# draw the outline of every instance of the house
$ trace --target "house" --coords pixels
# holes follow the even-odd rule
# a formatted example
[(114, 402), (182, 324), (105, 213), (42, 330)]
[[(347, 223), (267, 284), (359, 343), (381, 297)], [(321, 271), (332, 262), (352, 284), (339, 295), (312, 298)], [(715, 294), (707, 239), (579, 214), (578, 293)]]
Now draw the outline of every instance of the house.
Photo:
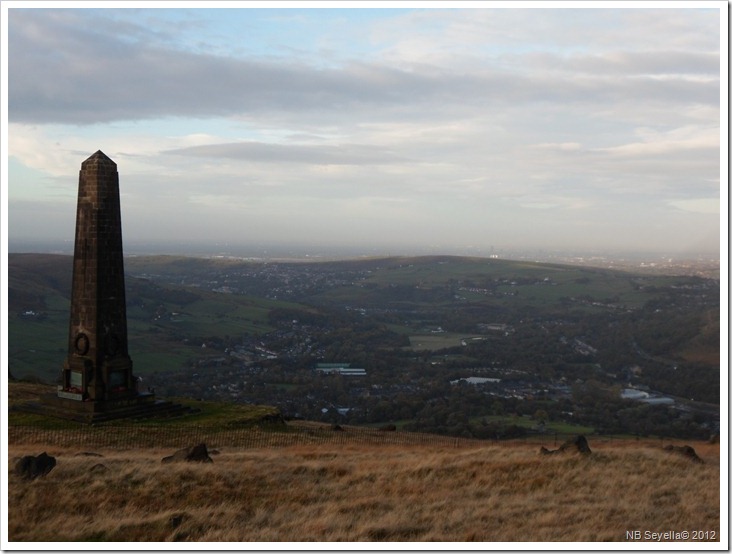
[(337, 374), (351, 376), (366, 376), (366, 370), (359, 368), (351, 368), (349, 363), (318, 363), (316, 366), (316, 371), (328, 374)]
[(475, 385), (490, 383), (498, 383), (502, 380), (498, 378), (466, 377), (468, 378), (463, 378), (451, 381), (450, 384), (455, 385), (462, 381), (470, 384)]

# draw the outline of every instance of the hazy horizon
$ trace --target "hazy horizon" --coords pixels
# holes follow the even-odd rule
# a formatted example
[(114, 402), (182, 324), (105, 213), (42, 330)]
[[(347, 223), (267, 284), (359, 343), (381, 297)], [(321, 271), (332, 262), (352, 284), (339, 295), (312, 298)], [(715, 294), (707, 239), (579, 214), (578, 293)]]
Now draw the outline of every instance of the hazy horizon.
[[(479, 248), (471, 246), (443, 248), (438, 245), (428, 245), (417, 247), (370, 248), (366, 245), (337, 247), (321, 247), (303, 244), (270, 243), (164, 242), (123, 242), (124, 256), (164, 255), (198, 257), (221, 257), (263, 259), (308, 259), (351, 259), (373, 257), (423, 256), (428, 255), (443, 256), (494, 257), (506, 259), (566, 260), (573, 259), (581, 260), (602, 259), (608, 262), (621, 261), (636, 263), (663, 261), (668, 262), (679, 262), (720, 263), (719, 251), (699, 252), (616, 250), (571, 250), (536, 248)], [(72, 239), (35, 241), (11, 240), (8, 244), (8, 252), (14, 254), (28, 253), (74, 255), (74, 243)]]
[(225, 9), (182, 8), (168, 2), (159, 10), (131, 3), (127, 8), (24, 9), (27, 3), (3, 2), (7, 64), (7, 181), (3, 187), (7, 209), (7, 247), (73, 242), (79, 166), (98, 149), (118, 163), (125, 252), (144, 247), (249, 251), (272, 250), (329, 255), (397, 255), (422, 252), (481, 255), (537, 251), (587, 254), (696, 256), (725, 255), (727, 192), (720, 180), (726, 166), (721, 97), (727, 69), (721, 58), (726, 3), (716, 2), (633, 9), (610, 3), (574, 3), (571, 9), (523, 7), (500, 9), (487, 2), (468, 8), (418, 3), (397, 9), (334, 4), (332, 9), (273, 9), (233, 3)]

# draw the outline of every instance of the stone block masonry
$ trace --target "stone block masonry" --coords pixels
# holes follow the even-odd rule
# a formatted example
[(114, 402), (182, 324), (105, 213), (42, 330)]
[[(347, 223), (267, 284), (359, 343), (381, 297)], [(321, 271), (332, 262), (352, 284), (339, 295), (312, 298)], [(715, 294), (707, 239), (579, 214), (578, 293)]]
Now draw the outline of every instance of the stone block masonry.
[(30, 402), (17, 406), (18, 410), (68, 419), (84, 423), (93, 423), (122, 418), (176, 417), (191, 412), (190, 408), (155, 398), (153, 392), (139, 392), (128, 347), (125, 286), (120, 207), (119, 180), (116, 164), (100, 150), (81, 163), (79, 180), (67, 356), (63, 364), (61, 382), (56, 392), (45, 395), (37, 402)]
[(82, 163), (79, 178), (68, 346), (68, 354), (64, 364), (60, 396), (69, 398), (68, 394), (79, 395), (86, 401), (101, 401), (119, 399), (137, 394), (135, 378), (132, 371), (132, 361), (128, 353), (126, 307), (118, 173), (116, 164), (100, 150)]

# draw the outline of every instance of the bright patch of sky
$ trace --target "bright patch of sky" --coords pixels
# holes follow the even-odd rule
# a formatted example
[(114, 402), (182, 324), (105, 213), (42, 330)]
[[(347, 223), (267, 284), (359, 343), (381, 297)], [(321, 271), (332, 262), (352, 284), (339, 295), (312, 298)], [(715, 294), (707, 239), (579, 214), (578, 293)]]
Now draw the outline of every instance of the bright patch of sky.
[(227, 3), (228, 9), (131, 2), (55, 9), (56, 3), (29, 10), (26, 2), (3, 2), (7, 47), (7, 199), (10, 242), (73, 237), (77, 176), (80, 163), (99, 148), (119, 164), (125, 240), (294, 244), (396, 253), (430, 246), (451, 253), (470, 245), (481, 253), (514, 248), (588, 250), (716, 252), (726, 215), (725, 141), (726, 55), (726, 3), (651, 4), (542, 4), (497, 9), (493, 4), (401, 4), (397, 10), (336, 4), (337, 8), (273, 8)]

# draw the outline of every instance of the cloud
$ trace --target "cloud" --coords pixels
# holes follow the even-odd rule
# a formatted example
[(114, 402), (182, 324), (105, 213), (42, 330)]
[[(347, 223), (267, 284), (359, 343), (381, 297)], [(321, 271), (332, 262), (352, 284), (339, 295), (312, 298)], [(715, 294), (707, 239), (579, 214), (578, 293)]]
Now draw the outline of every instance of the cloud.
[(565, 142), (563, 143), (543, 143), (535, 145), (535, 148), (539, 148), (543, 149), (565, 151), (565, 152), (576, 151), (580, 151), (582, 148), (582, 144), (575, 142)]
[(693, 198), (691, 199), (673, 200), (668, 202), (668, 204), (678, 209), (690, 212), (704, 214), (720, 214), (720, 202), (719, 198)]
[(626, 157), (641, 157), (646, 158), (658, 156), (673, 157), (686, 154), (699, 155), (700, 151), (705, 151), (711, 154), (715, 153), (719, 146), (719, 127), (686, 126), (663, 132), (652, 128), (638, 128), (635, 132), (642, 140), (640, 141), (597, 150), (615, 158)]
[(546, 210), (585, 210), (594, 206), (596, 202), (585, 198), (556, 195), (534, 195), (521, 197), (513, 200), (517, 202), (520, 207), (529, 209)]
[(164, 151), (163, 154), (190, 157), (229, 158), (241, 161), (252, 161), (268, 163), (296, 163), (310, 165), (382, 165), (396, 163), (404, 163), (409, 160), (395, 155), (384, 148), (368, 145), (343, 144), (329, 145), (301, 145), (264, 143), (248, 141), (243, 142), (220, 144), (211, 144)]
[[(641, 104), (652, 99), (654, 103), (709, 102), (719, 92), (715, 81), (637, 79), (627, 72), (628, 66), (638, 66), (637, 71), (671, 74), (718, 69), (717, 53), (692, 53), (683, 55), (669, 50), (640, 53), (641, 61), (631, 52), (601, 54), (607, 62), (597, 64), (597, 56), (527, 52), (519, 52), (506, 59), (486, 57), (483, 63), (466, 67), (436, 58), (429, 64), (408, 65), (393, 63), (393, 57), (343, 60), (340, 65), (324, 68), (293, 59), (212, 55), (174, 48), (176, 44), (147, 39), (158, 35), (129, 21), (117, 28), (118, 19), (84, 15), (84, 10), (15, 10), (10, 11), (9, 32), (9, 121), (26, 122), (88, 124), (121, 120), (136, 120), (173, 116), (204, 117), (250, 115), (257, 118), (284, 113), (290, 117), (322, 120), (367, 117), (379, 120), (452, 117), (485, 107), (504, 108), (519, 103), (552, 102), (607, 103), (631, 98)], [(459, 11), (451, 16), (461, 20), (461, 27), (478, 24), (465, 20), (471, 15)], [(488, 16), (478, 9), (479, 20)], [(528, 11), (512, 17), (528, 17)], [(491, 18), (505, 19), (502, 13)]]
[(311, 236), (321, 240), (347, 240), (388, 240), (412, 234), (446, 243), (500, 235), (512, 240), (607, 242), (621, 238), (611, 227), (632, 212), (634, 229), (623, 240), (641, 236), (644, 217), (650, 230), (699, 225), (719, 191), (719, 22), (716, 10), (668, 9), (582, 9), (266, 10), (33, 9), (11, 8), (9, 12), (9, 151), (13, 162), (9, 192), (13, 202), (44, 201), (53, 195), (73, 197), (80, 162), (100, 148), (118, 163), (127, 221), (133, 234), (160, 233), (183, 237), (188, 232), (208, 236)]

